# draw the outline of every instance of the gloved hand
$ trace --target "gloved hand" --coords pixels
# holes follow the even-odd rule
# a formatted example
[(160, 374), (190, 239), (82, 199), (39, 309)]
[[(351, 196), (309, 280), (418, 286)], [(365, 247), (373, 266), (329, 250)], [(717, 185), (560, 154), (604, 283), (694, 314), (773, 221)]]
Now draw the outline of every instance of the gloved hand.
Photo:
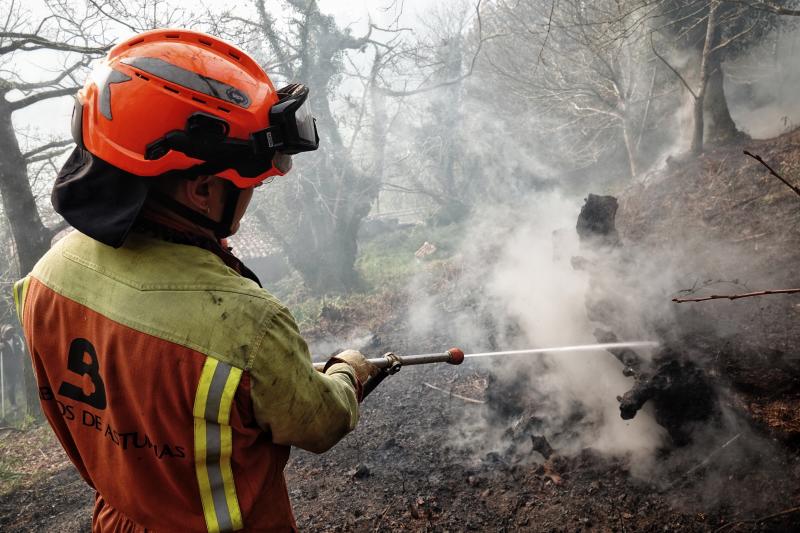
[(365, 383), (367, 379), (378, 374), (380, 370), (378, 367), (368, 361), (359, 351), (353, 350), (346, 350), (333, 357), (329, 363), (329, 366), (333, 362), (344, 362), (350, 365), (354, 369), (358, 379), (361, 384)]

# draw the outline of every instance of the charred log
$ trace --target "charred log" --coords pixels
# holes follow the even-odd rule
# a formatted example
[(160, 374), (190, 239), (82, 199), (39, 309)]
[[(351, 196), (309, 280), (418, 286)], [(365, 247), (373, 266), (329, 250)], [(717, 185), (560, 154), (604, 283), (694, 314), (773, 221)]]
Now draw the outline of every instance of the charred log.
[(691, 432), (696, 424), (711, 421), (719, 416), (719, 405), (716, 393), (706, 377), (705, 372), (692, 361), (680, 361), (666, 357), (665, 363), (659, 364), (652, 375), (638, 375), (635, 386), (619, 398), (621, 418), (628, 420), (634, 418), (637, 412), (649, 401), (653, 403), (656, 421), (667, 430), (674, 444), (680, 447), (691, 442)]
[(620, 239), (615, 224), (615, 220), (618, 207), (618, 200), (612, 196), (604, 196), (589, 194), (579, 215), (576, 229), (582, 245), (587, 242), (594, 244), (599, 244), (610, 247), (620, 246)]
[[(694, 425), (712, 421), (719, 416), (718, 398), (704, 370), (697, 362), (700, 358), (694, 355), (690, 359), (684, 349), (663, 349), (651, 359), (642, 357), (632, 349), (608, 350), (622, 365), (622, 371), (625, 376), (634, 378), (635, 382), (630, 390), (618, 398), (621, 417), (626, 420), (633, 419), (648, 401), (653, 405), (656, 421), (667, 430), (674, 444), (680, 446), (689, 444)], [(616, 283), (626, 283), (626, 260), (615, 222), (618, 204), (614, 197), (589, 194), (578, 219), (577, 230), (581, 244), (591, 261), (573, 259), (573, 266), (589, 273), (591, 289), (586, 299), (587, 318), (600, 325), (593, 333), (599, 343), (612, 343), (621, 340), (615, 331), (626, 331), (624, 317), (629, 315), (629, 302), (619, 297), (614, 289)], [(681, 346), (681, 341), (665, 331), (661, 340), (673, 346)], [(609, 272), (619, 277), (609, 284)], [(668, 329), (675, 328), (677, 324), (668, 324)]]
[(547, 460), (553, 455), (554, 451), (547, 439), (541, 435), (531, 435), (532, 450), (539, 453)]

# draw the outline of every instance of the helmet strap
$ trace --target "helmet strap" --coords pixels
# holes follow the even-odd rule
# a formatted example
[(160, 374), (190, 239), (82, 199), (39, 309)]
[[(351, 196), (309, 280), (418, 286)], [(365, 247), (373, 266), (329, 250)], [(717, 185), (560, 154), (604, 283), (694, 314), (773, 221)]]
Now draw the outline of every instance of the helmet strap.
[(230, 236), (233, 232), (233, 226), (236, 208), (241, 191), (232, 183), (225, 179), (225, 202), (221, 221), (216, 221), (189, 207), (170, 196), (154, 188), (149, 191), (149, 196), (159, 204), (181, 217), (199, 226), (213, 231), (215, 236), (220, 239)]
[(234, 219), (236, 210), (241, 192), (242, 191), (231, 182), (225, 179), (224, 183), (226, 190), (226, 195), (222, 218), (219, 224), (224, 230), (222, 235), (215, 231), (215, 235), (221, 239), (230, 236), (233, 232)]

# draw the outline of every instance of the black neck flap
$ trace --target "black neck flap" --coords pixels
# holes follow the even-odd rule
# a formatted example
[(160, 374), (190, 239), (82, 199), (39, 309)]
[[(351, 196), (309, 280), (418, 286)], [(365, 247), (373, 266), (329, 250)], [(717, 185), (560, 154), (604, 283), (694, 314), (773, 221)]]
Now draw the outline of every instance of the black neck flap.
[[(225, 180), (226, 194), (222, 221), (216, 222), (150, 186), (159, 177), (141, 177), (124, 171), (106, 162), (80, 147), (76, 147), (59, 172), (51, 196), (51, 201), (54, 208), (71, 226), (101, 243), (117, 248), (122, 246), (148, 197), (184, 218), (202, 227), (212, 230), (218, 239), (231, 236), (236, 208), (241, 191), (232, 183)], [(218, 166), (205, 163), (189, 169), (169, 172), (163, 176), (191, 179), (204, 174), (212, 175), (220, 170)]]
[(59, 172), (51, 196), (52, 206), (71, 226), (102, 243), (116, 248), (122, 246), (146, 200), (150, 186), (150, 181), (117, 168), (98, 158), (85, 149), (76, 147)]

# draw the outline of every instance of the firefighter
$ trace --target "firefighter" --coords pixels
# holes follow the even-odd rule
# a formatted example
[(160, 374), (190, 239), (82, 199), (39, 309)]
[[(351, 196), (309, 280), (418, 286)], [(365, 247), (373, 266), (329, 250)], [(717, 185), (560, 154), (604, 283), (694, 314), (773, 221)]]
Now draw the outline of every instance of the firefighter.
[(116, 45), (96, 68), (77, 97), (71, 127), (77, 146), (59, 173), (51, 196), (55, 209), (77, 230), (60, 240), (15, 287), (17, 309), (34, 364), (43, 411), (70, 458), (88, 484), (96, 490), (92, 531), (291, 531), (296, 529), (283, 473), (292, 445), (321, 454), (356, 426), (363, 382), (378, 371), (354, 350), (330, 359), (323, 374), (313, 369), (309, 352), (289, 311), (261, 287), (255, 276), (225, 247), (223, 239), (235, 232), (257, 185), (290, 169), (292, 155), (317, 149), (319, 138), (307, 104), (308, 88), (295, 83), (277, 91), (263, 70), (245, 53), (210, 35), (184, 30), (157, 30), (140, 34)]

